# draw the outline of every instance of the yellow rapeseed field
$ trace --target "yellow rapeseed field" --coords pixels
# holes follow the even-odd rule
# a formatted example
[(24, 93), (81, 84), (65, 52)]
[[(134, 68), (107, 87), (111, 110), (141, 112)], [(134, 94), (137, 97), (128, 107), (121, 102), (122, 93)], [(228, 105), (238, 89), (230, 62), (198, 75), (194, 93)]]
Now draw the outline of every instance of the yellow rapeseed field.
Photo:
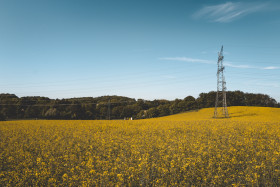
[(129, 121), (116, 120), (108, 121), (55, 121), (51, 120), (25, 121), (16, 121), (0, 122), (0, 186), (7, 186), (134, 186), (276, 186), (280, 186), (280, 109), (256, 107), (229, 107), (230, 119), (213, 119), (213, 108), (170, 116), (152, 119)]

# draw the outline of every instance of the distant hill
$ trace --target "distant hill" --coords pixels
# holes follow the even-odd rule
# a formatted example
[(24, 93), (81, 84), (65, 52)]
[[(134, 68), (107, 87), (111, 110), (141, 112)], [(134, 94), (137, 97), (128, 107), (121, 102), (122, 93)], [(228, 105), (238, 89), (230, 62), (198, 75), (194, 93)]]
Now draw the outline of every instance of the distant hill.
[[(229, 117), (228, 119), (217, 119), (224, 121), (222, 120), (246, 121), (267, 122), (280, 122), (280, 108), (265, 107), (243, 106), (230, 106), (232, 107), (228, 107)], [(191, 111), (173, 115), (158, 118), (154, 118), (154, 120), (158, 120), (163, 121), (163, 120), (170, 121), (190, 121), (211, 120), (218, 120), (213, 118), (214, 110), (214, 108), (206, 108), (196, 111)]]
[[(208, 93), (201, 93), (197, 99), (192, 96), (188, 96), (183, 99), (176, 99), (172, 101), (164, 100), (154, 100), (152, 101), (140, 99), (136, 100), (135, 99), (121, 96), (103, 96), (94, 98), (92, 97), (88, 97), (64, 99), (52, 99), (45, 97), (36, 96), (24, 97), (19, 97), (14, 94), (0, 94), (0, 120), (32, 119), (85, 119), (90, 120), (99, 119), (124, 119), (128, 118), (139, 119), (159, 117), (171, 115), (187, 111), (196, 110), (204, 108), (214, 107), (215, 104), (216, 92), (213, 91)], [(245, 93), (241, 91), (227, 91), (227, 102), (228, 106), (251, 106), (274, 107), (279, 107), (280, 105), (276, 100), (265, 94), (261, 94)]]

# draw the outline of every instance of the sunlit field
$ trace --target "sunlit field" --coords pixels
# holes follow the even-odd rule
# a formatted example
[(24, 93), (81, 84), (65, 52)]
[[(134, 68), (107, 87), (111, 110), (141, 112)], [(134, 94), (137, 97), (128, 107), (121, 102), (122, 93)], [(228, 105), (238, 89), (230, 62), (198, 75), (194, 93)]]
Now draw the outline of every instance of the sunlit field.
[(16, 121), (0, 122), (0, 186), (95, 186), (113, 186), (117, 185), (138, 186), (173, 186), (177, 185), (186, 186), (240, 186), (245, 185), (252, 186), (280, 186), (280, 109), (255, 107), (229, 107), (230, 119), (212, 119), (214, 108), (152, 119), (129, 121), (118, 120), (104, 121), (49, 121), (45, 120), (31, 121)]

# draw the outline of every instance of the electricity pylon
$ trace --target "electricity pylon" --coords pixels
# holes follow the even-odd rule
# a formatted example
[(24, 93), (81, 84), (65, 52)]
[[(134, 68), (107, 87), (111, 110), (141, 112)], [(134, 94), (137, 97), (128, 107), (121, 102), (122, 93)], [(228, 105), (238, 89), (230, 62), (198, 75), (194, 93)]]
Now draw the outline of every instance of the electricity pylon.
[(217, 87), (216, 100), (215, 105), (214, 118), (224, 117), (227, 118), (229, 117), (227, 108), (226, 97), (226, 83), (224, 75), (224, 70), (225, 68), (223, 64), (223, 58), (224, 60), (223, 51), (223, 47), (222, 45), (221, 50), (218, 54), (218, 60), (217, 64), (218, 68), (217, 73)]

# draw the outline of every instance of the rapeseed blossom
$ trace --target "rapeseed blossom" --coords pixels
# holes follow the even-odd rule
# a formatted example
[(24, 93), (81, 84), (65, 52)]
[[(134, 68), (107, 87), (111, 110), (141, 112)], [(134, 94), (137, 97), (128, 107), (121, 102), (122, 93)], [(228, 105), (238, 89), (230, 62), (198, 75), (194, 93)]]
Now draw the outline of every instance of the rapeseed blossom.
[(206, 109), (160, 118), (131, 121), (46, 121), (42, 120), (34, 121), (16, 121), (0, 122), (0, 184), (4, 186), (121, 186), (125, 185), (132, 186), (192, 186), (280, 186), (280, 109), (256, 107), (229, 107), (230, 119), (213, 119), (213, 108)]

